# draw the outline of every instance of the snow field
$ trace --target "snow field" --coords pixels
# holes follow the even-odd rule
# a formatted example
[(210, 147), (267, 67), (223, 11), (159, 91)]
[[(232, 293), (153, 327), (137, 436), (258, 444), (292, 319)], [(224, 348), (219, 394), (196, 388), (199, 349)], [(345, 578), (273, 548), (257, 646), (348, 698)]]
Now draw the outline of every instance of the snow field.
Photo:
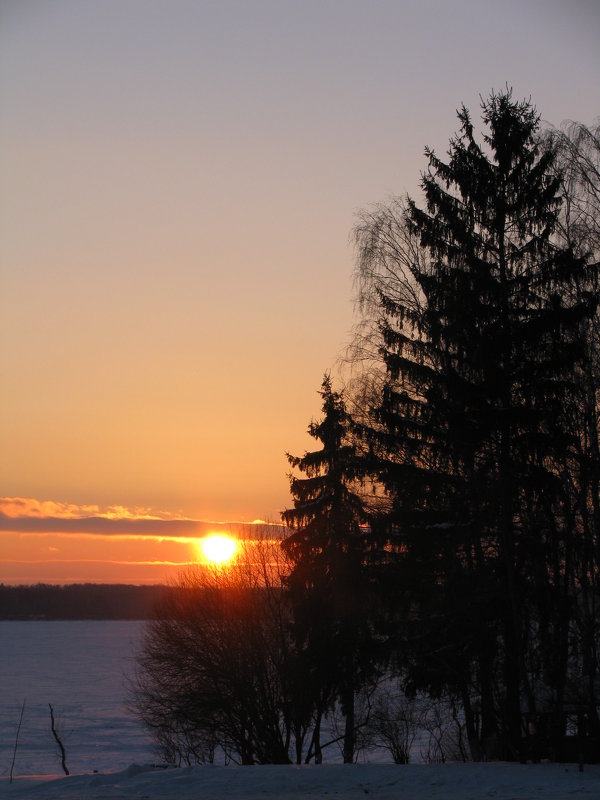
[(283, 800), (311, 800), (337, 798), (348, 800), (363, 800), (370, 797), (379, 800), (533, 800), (568, 800), (573, 797), (589, 800), (600, 799), (600, 767), (586, 767), (582, 774), (576, 766), (551, 764), (533, 765), (498, 764), (396, 765), (351, 765), (231, 767), (211, 766), (162, 770), (133, 766), (121, 772), (98, 775), (80, 775), (49, 780), (20, 779), (11, 785), (5, 780), (0, 782), (1, 800), (33, 798), (37, 800), (100, 800), (134, 798), (149, 800), (185, 800), (190, 797), (205, 800), (263, 800), (268, 797)]

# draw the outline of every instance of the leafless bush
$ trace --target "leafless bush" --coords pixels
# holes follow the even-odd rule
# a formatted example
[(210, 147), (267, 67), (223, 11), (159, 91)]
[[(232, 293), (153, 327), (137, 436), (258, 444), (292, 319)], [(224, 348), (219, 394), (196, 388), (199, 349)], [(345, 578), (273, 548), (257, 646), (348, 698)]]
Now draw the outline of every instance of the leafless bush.
[(370, 726), (374, 735), (374, 743), (388, 751), (396, 764), (406, 764), (410, 762), (414, 744), (423, 727), (427, 709), (420, 698), (408, 698), (399, 685), (388, 680), (379, 691), (373, 708)]
[(455, 704), (449, 700), (443, 698), (431, 700), (425, 709), (421, 721), (424, 733), (421, 748), (421, 758), (428, 763), (444, 763), (448, 761), (466, 761), (470, 760), (464, 722), (461, 719)]
[(307, 726), (301, 724), (290, 683), (292, 653), (288, 633), (288, 611), (280, 580), (286, 567), (279, 542), (266, 539), (243, 542), (235, 563), (227, 568), (197, 568), (182, 574), (175, 589), (168, 593), (154, 620), (148, 624), (138, 660), (138, 666), (132, 689), (132, 707), (152, 733), (164, 759), (170, 763), (212, 762), (218, 747), (226, 757), (243, 764), (288, 762), (292, 733), (302, 736)]

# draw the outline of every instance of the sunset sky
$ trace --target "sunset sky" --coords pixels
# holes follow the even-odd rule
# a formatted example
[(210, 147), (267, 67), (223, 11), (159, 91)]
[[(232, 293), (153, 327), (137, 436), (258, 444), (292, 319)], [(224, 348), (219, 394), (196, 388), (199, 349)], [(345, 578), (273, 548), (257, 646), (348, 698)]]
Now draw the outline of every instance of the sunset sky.
[(418, 199), (425, 144), (443, 154), (457, 126), (455, 110), (463, 101), (478, 120), (480, 95), (512, 85), (516, 97), (531, 97), (543, 119), (558, 126), (568, 118), (591, 123), (600, 113), (600, 4), (595, 0), (73, 0), (0, 0), (0, 496), (0, 582), (103, 580), (137, 582), (161, 579), (195, 557), (194, 538), (226, 522), (276, 521), (289, 502), (286, 451), (300, 455), (311, 443), (305, 429), (320, 412), (318, 392), (324, 371), (335, 369), (353, 327), (353, 249), (349, 238), (359, 210), (407, 191)]

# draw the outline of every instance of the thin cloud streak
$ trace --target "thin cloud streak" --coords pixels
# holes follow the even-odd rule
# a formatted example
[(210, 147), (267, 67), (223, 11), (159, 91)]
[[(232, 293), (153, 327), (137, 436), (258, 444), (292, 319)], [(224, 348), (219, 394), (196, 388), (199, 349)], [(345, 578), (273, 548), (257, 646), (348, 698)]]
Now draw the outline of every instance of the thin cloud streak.
[(49, 500), (41, 501), (35, 498), (3, 497), (0, 500), (0, 515), (13, 519), (22, 517), (35, 518), (80, 519), (84, 518), (123, 519), (165, 520), (177, 518), (173, 513), (153, 510), (149, 508), (139, 507), (130, 508), (119, 505), (108, 506), (103, 509), (97, 505), (85, 505)]
[(33, 498), (0, 498), (0, 532), (39, 534), (94, 535), (143, 537), (148, 536), (170, 539), (192, 539), (201, 537), (211, 532), (227, 532), (245, 539), (251, 531), (254, 536), (260, 528), (268, 529), (272, 533), (274, 529), (283, 531), (283, 526), (260, 521), (246, 522), (216, 522), (190, 519), (148, 509), (130, 508), (115, 505), (105, 509), (94, 506), (72, 504), (53, 501), (40, 501)]

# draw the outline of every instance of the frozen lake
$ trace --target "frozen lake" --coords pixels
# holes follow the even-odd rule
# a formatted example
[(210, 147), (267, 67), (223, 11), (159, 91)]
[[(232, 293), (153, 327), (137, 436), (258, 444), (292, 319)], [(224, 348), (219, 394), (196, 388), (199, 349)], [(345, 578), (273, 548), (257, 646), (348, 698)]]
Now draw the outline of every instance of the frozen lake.
[[(593, 798), (600, 797), (600, 766), (586, 767), (584, 774), (571, 765), (441, 765), (398, 767), (387, 764), (346, 766), (326, 765), (315, 767), (203, 767), (168, 771), (131, 767), (132, 763), (150, 764), (156, 761), (150, 738), (126, 708), (126, 677), (133, 671), (133, 656), (145, 624), (140, 622), (47, 622), (0, 622), (0, 797), (26, 799), (35, 796), (42, 800), (145, 797), (154, 800), (171, 800), (187, 796), (201, 796), (209, 800), (220, 800), (225, 797), (253, 800), (266, 797), (291, 798), (325, 798), (334, 795), (356, 800), (368, 793), (383, 800), (466, 800), (481, 800), (492, 796), (500, 800), (528, 799), (560, 800), (571, 795)], [(61, 774), (60, 754), (51, 732), (48, 702), (53, 704), (59, 732), (65, 745), (71, 777), (49, 781), (25, 776)], [(20, 736), (12, 786), (8, 782), (18, 721), (23, 699), (27, 701)]]
[(156, 760), (151, 739), (143, 727), (127, 710), (126, 678), (134, 671), (133, 657), (144, 627), (144, 622), (116, 621), (35, 621), (21, 622), (1, 621), (0, 626), (0, 778), (9, 774), (22, 702), (26, 700), (14, 770), (15, 775), (56, 773), (61, 771), (60, 752), (51, 732), (49, 702), (53, 705), (57, 729), (66, 749), (66, 763), (71, 773), (120, 770), (133, 763), (150, 763)]

